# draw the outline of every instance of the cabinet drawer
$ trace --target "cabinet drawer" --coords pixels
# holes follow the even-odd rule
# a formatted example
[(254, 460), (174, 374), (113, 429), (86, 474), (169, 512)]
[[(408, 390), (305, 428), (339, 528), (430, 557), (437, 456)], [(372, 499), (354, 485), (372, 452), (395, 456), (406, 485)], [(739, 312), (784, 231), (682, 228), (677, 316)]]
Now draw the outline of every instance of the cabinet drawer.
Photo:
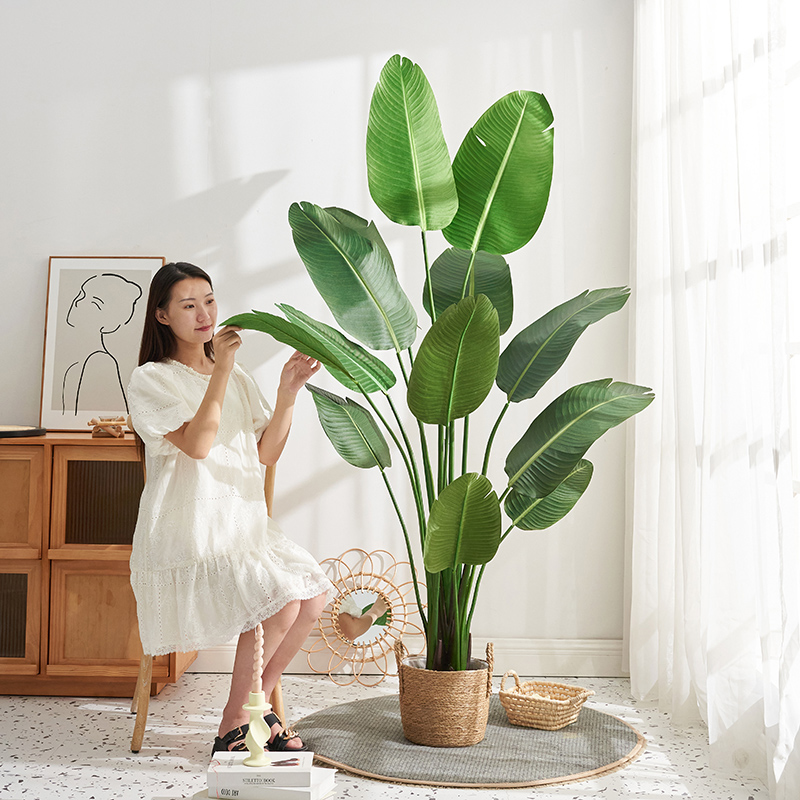
[(44, 449), (38, 446), (0, 446), (0, 527), (0, 558), (38, 558), (41, 554), (43, 526), (43, 499), (45, 472)]
[(36, 675), (39, 671), (41, 598), (41, 561), (0, 561), (0, 675)]
[[(105, 677), (136, 677), (142, 652), (139, 639), (135, 599), (130, 584), (130, 575), (127, 563), (112, 561), (90, 561), (67, 560), (51, 562), (51, 586), (49, 652), (46, 671), (48, 675), (89, 675)], [(169, 676), (169, 655), (154, 658), (153, 678)]]

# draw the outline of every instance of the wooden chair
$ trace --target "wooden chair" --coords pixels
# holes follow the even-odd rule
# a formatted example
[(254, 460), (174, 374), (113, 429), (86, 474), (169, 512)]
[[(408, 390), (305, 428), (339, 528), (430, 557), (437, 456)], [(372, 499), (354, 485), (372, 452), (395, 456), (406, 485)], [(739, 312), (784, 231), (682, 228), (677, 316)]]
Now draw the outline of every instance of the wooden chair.
[[(131, 711), (136, 716), (131, 743), (131, 751), (136, 753), (140, 751), (146, 726), (151, 688), (153, 659), (152, 655), (142, 654), (135, 688), (132, 700)], [(273, 712), (280, 718), (282, 726), (286, 727), (286, 719), (280, 678), (270, 696), (269, 701), (273, 708)], [(275, 466), (266, 467), (264, 490), (268, 511), (271, 516), (274, 494)]]

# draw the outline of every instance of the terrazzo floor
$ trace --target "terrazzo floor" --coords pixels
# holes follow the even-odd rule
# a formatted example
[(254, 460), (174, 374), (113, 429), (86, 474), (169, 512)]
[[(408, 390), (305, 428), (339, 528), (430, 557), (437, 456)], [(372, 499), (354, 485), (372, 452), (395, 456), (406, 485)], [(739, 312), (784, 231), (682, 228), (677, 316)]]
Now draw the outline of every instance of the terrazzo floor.
[[(129, 751), (133, 723), (128, 700), (108, 698), (53, 698), (0, 696), (0, 738), (3, 747), (0, 768), (0, 800), (183, 800), (203, 795), (206, 767), (230, 676), (225, 674), (187, 674), (152, 700), (142, 751), (136, 756)], [(670, 728), (665, 714), (631, 699), (627, 679), (581, 678), (574, 681), (597, 692), (588, 704), (627, 721), (647, 738), (647, 749), (635, 762), (619, 772), (583, 782), (527, 789), (479, 790), (394, 785), (338, 773), (336, 798), (406, 800), (505, 800), (531, 798), (538, 800), (577, 800), (621, 798), (648, 800), (690, 798), (694, 800), (767, 800), (767, 790), (759, 780), (725, 777), (708, 768), (706, 733), (702, 726)], [(322, 708), (366, 697), (397, 692), (397, 679), (388, 679), (373, 689), (356, 686), (340, 688), (321, 676), (288, 675), (283, 678), (284, 701), (292, 720)]]

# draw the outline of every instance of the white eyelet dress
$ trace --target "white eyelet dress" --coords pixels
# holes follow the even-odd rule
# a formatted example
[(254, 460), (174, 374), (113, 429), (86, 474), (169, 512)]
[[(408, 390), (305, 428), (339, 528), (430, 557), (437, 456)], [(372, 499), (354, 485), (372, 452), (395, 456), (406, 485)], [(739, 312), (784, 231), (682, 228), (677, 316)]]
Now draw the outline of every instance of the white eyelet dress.
[(272, 413), (251, 376), (236, 364), (227, 385), (218, 434), (206, 459), (192, 459), (163, 437), (193, 418), (207, 389), (209, 378), (174, 360), (145, 364), (135, 369), (127, 391), (133, 426), (145, 444), (147, 479), (141, 499), (130, 561), (132, 586), (136, 598), (140, 635), (144, 652), (151, 655), (190, 651), (222, 644), (276, 613), (290, 601), (308, 599), (323, 593), (333, 596), (334, 588), (311, 554), (289, 540), (267, 515), (261, 466), (256, 447)]

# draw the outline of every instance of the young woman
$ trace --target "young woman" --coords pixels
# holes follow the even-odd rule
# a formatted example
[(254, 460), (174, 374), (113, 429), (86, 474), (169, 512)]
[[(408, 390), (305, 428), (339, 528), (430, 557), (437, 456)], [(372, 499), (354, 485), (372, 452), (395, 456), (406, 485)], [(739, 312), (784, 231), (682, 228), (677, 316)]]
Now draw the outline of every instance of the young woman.
[[(274, 412), (270, 409), (250, 375), (233, 360), (241, 342), (237, 327), (224, 327), (215, 333), (217, 310), (211, 280), (201, 268), (183, 262), (164, 265), (154, 277), (150, 289), (138, 366), (127, 387), (132, 423), (145, 446), (147, 481), (141, 499), (130, 564), (143, 650), (153, 655), (217, 646), (239, 635), (229, 695), (213, 750), (243, 749), (249, 715), (243, 709), (252, 687), (254, 628), (262, 621), (264, 632), (263, 690), (268, 697), (286, 666), (300, 648), (333, 591), (331, 583), (308, 552), (288, 540), (266, 513), (261, 464), (275, 464), (288, 438), (297, 393), (321, 365), (296, 351), (282, 369)], [(277, 715), (269, 714), (270, 750), (296, 750), (305, 748), (296, 732), (282, 730)]]

